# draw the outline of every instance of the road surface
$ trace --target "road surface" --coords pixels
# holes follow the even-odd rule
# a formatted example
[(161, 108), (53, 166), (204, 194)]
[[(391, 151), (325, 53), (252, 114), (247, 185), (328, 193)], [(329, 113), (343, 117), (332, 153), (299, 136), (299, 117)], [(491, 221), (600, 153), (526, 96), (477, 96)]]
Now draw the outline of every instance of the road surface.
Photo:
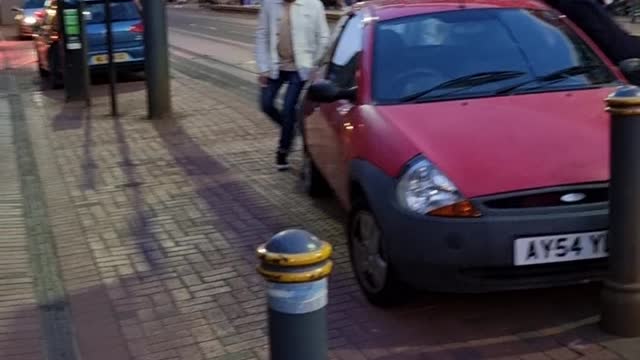
[(194, 77), (205, 80), (221, 82), (229, 85), (230, 89), (242, 96), (257, 96), (256, 79), (256, 70), (253, 52), (254, 48), (254, 37), (256, 25), (255, 17), (223, 14), (217, 14), (187, 9), (171, 9), (168, 14), (169, 28), (169, 37), (172, 65), (175, 69)]

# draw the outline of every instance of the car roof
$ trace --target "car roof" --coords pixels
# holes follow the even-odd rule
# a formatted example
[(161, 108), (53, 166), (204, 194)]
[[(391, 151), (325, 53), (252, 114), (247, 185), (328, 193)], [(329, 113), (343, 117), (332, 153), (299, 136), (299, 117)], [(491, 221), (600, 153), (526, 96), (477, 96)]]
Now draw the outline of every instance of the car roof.
[(361, 9), (367, 9), (373, 13), (375, 17), (381, 20), (387, 20), (407, 16), (425, 14), (446, 11), (462, 11), (466, 9), (509, 8), (536, 10), (546, 10), (551, 8), (541, 1), (535, 0), (374, 0), (359, 3), (354, 6), (354, 10)]

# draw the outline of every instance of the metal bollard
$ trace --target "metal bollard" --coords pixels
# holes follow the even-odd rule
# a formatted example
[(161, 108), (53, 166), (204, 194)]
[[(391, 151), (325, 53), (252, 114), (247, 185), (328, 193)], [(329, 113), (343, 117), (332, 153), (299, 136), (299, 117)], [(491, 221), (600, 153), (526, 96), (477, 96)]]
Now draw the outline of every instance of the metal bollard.
[(328, 243), (320, 240), (311, 233), (301, 230), (287, 230), (277, 234), (269, 241), (256, 250), (261, 263), (258, 267), (258, 272), (267, 280), (267, 292), (269, 308), (269, 333), (272, 360), (328, 360), (328, 336), (326, 306), (328, 298), (327, 279), (333, 269), (333, 263), (330, 259), (333, 247)]
[(612, 334), (625, 337), (633, 337), (640, 336), (640, 220), (640, 149), (640, 88), (633, 86), (625, 86), (618, 89), (606, 99), (607, 109), (611, 116), (611, 170), (610, 193), (609, 275), (604, 284), (602, 295), (602, 308), (601, 325), (604, 330)]

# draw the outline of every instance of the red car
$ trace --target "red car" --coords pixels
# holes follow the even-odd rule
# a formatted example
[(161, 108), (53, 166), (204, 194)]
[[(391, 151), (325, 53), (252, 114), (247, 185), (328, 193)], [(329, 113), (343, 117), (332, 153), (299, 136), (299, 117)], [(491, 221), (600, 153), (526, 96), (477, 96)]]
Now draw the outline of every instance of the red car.
[(626, 81), (623, 75), (584, 34), (560, 14), (537, 1), (514, 0), (416, 1), (384, 0), (364, 3), (338, 24), (335, 38), (302, 105), (305, 148), (304, 182), (309, 194), (320, 195), (331, 188), (349, 213), (348, 236), (353, 268), (362, 289), (372, 303), (387, 306), (400, 298), (397, 291), (405, 287), (452, 292), (476, 292), (564, 285), (596, 280), (606, 271), (608, 212), (609, 150), (609, 119), (604, 109), (604, 98)]

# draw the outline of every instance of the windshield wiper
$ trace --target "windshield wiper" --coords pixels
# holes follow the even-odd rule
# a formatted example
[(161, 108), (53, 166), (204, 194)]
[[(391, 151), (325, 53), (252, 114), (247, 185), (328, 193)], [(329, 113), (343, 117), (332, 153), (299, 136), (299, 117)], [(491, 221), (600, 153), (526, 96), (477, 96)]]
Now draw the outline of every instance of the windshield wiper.
[(472, 87), (510, 79), (524, 75), (525, 73), (521, 71), (494, 71), (490, 72), (482, 72), (464, 76), (441, 83), (435, 86), (415, 93), (401, 98), (398, 101), (403, 103), (415, 101), (439, 90), (457, 88), (466, 89)]
[(511, 93), (520, 88), (530, 84), (539, 82), (541, 84), (529, 90), (538, 89), (569, 78), (590, 73), (598, 69), (602, 69), (604, 65), (580, 65), (566, 68), (555, 71), (543, 76), (537, 77), (533, 79), (517, 84), (505, 87), (496, 91), (494, 95), (502, 95)]

